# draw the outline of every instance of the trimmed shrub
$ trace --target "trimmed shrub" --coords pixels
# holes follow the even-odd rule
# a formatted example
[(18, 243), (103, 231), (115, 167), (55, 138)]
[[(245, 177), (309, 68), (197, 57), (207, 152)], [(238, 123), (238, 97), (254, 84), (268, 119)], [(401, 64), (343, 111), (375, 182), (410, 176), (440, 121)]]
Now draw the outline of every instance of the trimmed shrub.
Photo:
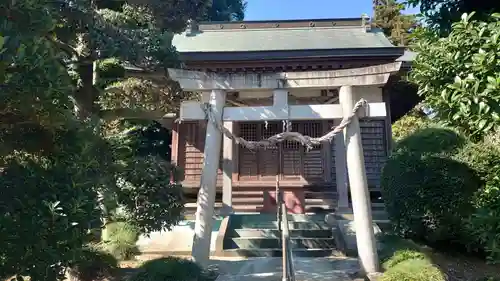
[(380, 279), (380, 281), (446, 281), (445, 277), (438, 268), (432, 265), (429, 261), (422, 259), (411, 259), (400, 262), (393, 267), (386, 271)]
[(126, 222), (115, 222), (107, 224), (106, 229), (108, 236), (107, 241), (103, 241), (101, 245), (104, 250), (112, 255), (119, 260), (129, 260), (139, 253), (136, 243), (139, 237), (139, 233), (138, 228), (133, 225)]
[(421, 114), (414, 109), (395, 122), (392, 126), (392, 136), (394, 141), (397, 142), (407, 137), (417, 131), (425, 129), (433, 125), (433, 120), (428, 117)]
[(429, 127), (418, 131), (402, 139), (396, 143), (395, 150), (396, 154), (407, 153), (411, 153), (419, 155), (442, 155), (448, 153), (454, 154), (467, 143), (467, 139), (466, 139), (453, 129), (441, 127), (437, 125), (433, 125)]
[(411, 240), (402, 239), (396, 236), (390, 235), (384, 235), (380, 237), (383, 246), (383, 248), (379, 255), (381, 259), (383, 268), (385, 272), (379, 281), (444, 281), (445, 279), (443, 275), (438, 268), (433, 265), (430, 259), (421, 249), (422, 248)]
[(477, 281), (500, 281), (500, 277), (487, 277), (483, 278), (476, 280)]
[(443, 241), (456, 242), (467, 240), (464, 236), (466, 232), (465, 223), (474, 210), (472, 199), (475, 193), (481, 187), (481, 182), (474, 171), (465, 164), (450, 158), (467, 142), (453, 130), (435, 127), (422, 130), (398, 142), (394, 151), (383, 169), (381, 183), (383, 196), (388, 214), (394, 225), (394, 229), (398, 235), (435, 242)]
[(463, 148), (455, 158), (465, 162), (476, 171), (481, 178), (483, 184), (481, 188), (475, 195), (473, 204), (476, 210), (469, 220), (469, 231), (471, 235), (470, 244), (466, 245), (473, 249), (479, 246), (483, 250), (487, 252), (489, 261), (497, 263), (500, 262), (500, 237), (497, 230), (500, 229), (500, 135), (496, 132), (485, 137), (483, 141), (476, 144), (472, 143)]
[(393, 235), (381, 234), (383, 235), (378, 236), (378, 240), (380, 241), (383, 246), (379, 252), (379, 256), (380, 260), (384, 263), (391, 259), (398, 251), (407, 251), (420, 252), (420, 246), (410, 240), (400, 238), (400, 237)]
[(174, 257), (166, 257), (145, 262), (129, 280), (130, 281), (196, 281), (215, 280), (214, 276), (205, 271), (198, 265), (190, 260)]
[(98, 247), (94, 246), (89, 246), (88, 248), (84, 249), (83, 254), (77, 262), (68, 271), (71, 280), (88, 281), (99, 281), (108, 279), (113, 276), (118, 267), (118, 262), (111, 254), (101, 251)]
[(379, 253), (379, 257), (382, 262), (382, 267), (385, 271), (391, 268), (404, 261), (416, 259), (429, 260), (426, 254), (421, 251), (421, 247), (412, 241), (405, 239), (392, 235), (383, 235), (379, 237), (379, 239), (383, 246), (383, 247)]
[(382, 264), (382, 268), (385, 270), (392, 268), (402, 262), (409, 260), (428, 260), (427, 256), (424, 254), (420, 252), (411, 250), (400, 250), (395, 252), (393, 256)]

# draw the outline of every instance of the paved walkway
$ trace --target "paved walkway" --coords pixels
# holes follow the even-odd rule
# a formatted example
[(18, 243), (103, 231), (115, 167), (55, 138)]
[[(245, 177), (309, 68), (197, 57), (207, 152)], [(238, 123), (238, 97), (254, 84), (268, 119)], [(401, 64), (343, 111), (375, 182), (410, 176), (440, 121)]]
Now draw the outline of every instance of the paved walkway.
[[(190, 255), (191, 252), (194, 234), (194, 226), (195, 222), (191, 220), (180, 221), (182, 222), (175, 226), (169, 231), (154, 232), (149, 234), (148, 236), (142, 235), (137, 242), (137, 245), (140, 251), (146, 255), (152, 253), (158, 253), (174, 255)], [(221, 220), (215, 220), (213, 224), (213, 228), (211, 236), (211, 251), (215, 251), (215, 244), (219, 229)]]
[[(355, 280), (354, 276), (359, 272), (359, 263), (357, 259), (336, 257), (334, 258), (294, 258), (294, 264), (297, 281), (350, 281)], [(212, 265), (218, 268), (220, 275), (217, 281), (244, 281), (257, 280), (268, 281), (281, 280), (282, 276), (282, 262), (281, 258), (254, 258), (245, 260), (212, 260)]]

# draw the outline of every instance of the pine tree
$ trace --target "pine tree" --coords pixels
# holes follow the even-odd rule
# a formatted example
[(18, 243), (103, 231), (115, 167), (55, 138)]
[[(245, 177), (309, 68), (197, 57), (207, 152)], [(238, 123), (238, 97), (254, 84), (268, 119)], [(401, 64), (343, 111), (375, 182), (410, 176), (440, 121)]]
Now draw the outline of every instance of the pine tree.
[(404, 15), (403, 12), (405, 7), (403, 3), (399, 3), (395, 0), (377, 0), (375, 9), (375, 18), (373, 23), (376, 28), (381, 28), (393, 44), (400, 46), (408, 46), (410, 42), (410, 35), (412, 30), (416, 25), (416, 19), (414, 15)]

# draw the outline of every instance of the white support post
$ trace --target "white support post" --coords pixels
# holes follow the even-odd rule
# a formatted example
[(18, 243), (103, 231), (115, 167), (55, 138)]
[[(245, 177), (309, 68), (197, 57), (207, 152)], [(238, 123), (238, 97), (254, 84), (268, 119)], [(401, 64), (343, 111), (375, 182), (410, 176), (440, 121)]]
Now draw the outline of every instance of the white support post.
[[(192, 250), (192, 254), (193, 260), (203, 266), (207, 266), (210, 257), (211, 239), (215, 201), (217, 177), (217, 172), (219, 164), (222, 138), (222, 133), (210, 120), (207, 125), (204, 153), (204, 165), (202, 171), (200, 187), (198, 195), (196, 218)], [(212, 90), (208, 101), (211, 107), (216, 122), (221, 122), (226, 98), (226, 93), (222, 90)]]
[[(372, 218), (371, 205), (367, 181), (359, 121), (356, 115), (347, 127), (346, 132), (346, 148), (348, 175), (352, 201), (354, 218), (354, 223), (358, 253), (361, 265), (366, 274), (376, 273), (379, 269), (379, 264), (375, 238)], [(346, 114), (350, 114), (356, 101), (354, 90), (353, 86), (342, 86), (339, 95), (342, 106)]]
[(336, 181), (338, 200), (338, 206), (337, 212), (347, 211), (349, 208), (348, 190), (347, 167), (346, 149), (345, 142), (345, 136), (344, 132), (340, 132), (334, 139), (335, 151), (335, 163)]
[[(232, 139), (224, 135), (223, 144), (223, 188), (222, 192), (223, 210), (223, 214), (230, 214), (232, 211), (232, 184), (233, 162), (233, 148), (234, 144)], [(233, 133), (233, 122), (227, 121), (224, 122), (224, 126), (229, 132)]]
[(273, 107), (281, 111), (284, 110), (287, 112), (288, 110), (288, 90), (286, 89), (274, 89), (273, 92)]

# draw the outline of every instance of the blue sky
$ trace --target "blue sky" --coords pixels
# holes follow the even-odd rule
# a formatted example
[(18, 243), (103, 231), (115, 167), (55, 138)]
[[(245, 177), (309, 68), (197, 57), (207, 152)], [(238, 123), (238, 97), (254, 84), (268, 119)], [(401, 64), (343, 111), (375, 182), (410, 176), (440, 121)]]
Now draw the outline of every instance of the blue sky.
[[(372, 16), (372, 0), (351, 0), (347, 1), (337, 0), (247, 0), (248, 4), (245, 17), (245, 20), (273, 20), (296, 19), (334, 18), (359, 17), (364, 13)], [(412, 13), (419, 12), (413, 9), (406, 12)]]

